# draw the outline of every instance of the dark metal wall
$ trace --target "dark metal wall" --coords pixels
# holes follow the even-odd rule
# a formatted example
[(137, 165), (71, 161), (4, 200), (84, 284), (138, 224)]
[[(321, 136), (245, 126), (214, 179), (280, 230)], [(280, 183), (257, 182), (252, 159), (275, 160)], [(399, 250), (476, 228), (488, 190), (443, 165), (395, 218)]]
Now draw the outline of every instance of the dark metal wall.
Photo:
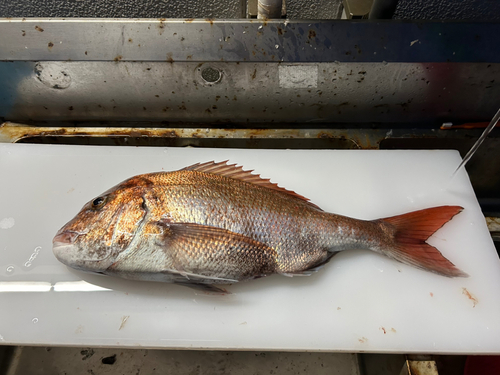
[(475, 23), (334, 21), (324, 22), (279, 21), (157, 20), (95, 20), (63, 21), (18, 19), (0, 21), (0, 34), (8, 37), (0, 40), (0, 118), (12, 121), (148, 121), (230, 123), (336, 123), (365, 124), (376, 123), (439, 126), (444, 122), (487, 122), (498, 108), (497, 99), (500, 95), (500, 59), (496, 35), (500, 35), (500, 25)]

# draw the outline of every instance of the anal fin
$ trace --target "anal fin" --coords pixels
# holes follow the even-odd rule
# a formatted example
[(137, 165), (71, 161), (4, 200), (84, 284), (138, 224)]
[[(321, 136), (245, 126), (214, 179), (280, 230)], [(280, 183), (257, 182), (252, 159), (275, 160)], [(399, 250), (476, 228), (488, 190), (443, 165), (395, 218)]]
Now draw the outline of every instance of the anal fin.
[(188, 282), (175, 282), (175, 284), (183, 286), (188, 287), (197, 291), (200, 291), (214, 294), (218, 294), (222, 295), (233, 294), (227, 290), (223, 288), (217, 287), (213, 285), (209, 284), (194, 283)]
[(332, 252), (328, 254), (328, 255), (325, 259), (320, 262), (315, 264), (309, 268), (306, 269), (301, 271), (295, 272), (293, 272), (281, 273), (281, 275), (289, 277), (302, 276), (310, 276), (314, 273), (317, 272), (327, 264), (331, 259), (334, 255), (338, 254), (338, 252)]

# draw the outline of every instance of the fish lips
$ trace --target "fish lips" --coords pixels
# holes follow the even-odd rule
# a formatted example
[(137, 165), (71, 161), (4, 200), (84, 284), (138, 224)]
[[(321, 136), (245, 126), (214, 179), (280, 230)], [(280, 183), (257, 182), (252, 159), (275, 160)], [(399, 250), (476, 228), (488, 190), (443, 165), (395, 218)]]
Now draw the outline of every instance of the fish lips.
[(62, 228), (53, 239), (53, 247), (52, 249), (55, 256), (60, 262), (72, 268), (87, 270), (89, 265), (94, 265), (90, 268), (102, 268), (97, 265), (106, 262), (110, 257), (112, 253), (112, 249), (109, 247), (105, 247), (105, 251), (97, 258), (95, 257), (86, 257), (82, 256), (85, 252), (77, 242), (77, 238), (86, 234), (88, 232), (78, 232), (69, 230), (65, 230)]

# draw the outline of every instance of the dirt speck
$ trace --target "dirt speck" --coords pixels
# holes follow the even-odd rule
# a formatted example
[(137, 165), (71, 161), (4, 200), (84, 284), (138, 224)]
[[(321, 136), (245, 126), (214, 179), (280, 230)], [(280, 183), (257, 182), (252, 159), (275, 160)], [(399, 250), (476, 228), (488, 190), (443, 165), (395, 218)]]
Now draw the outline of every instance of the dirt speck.
[(122, 60), (123, 56), (121, 55), (117, 55), (114, 59), (115, 62), (117, 62), (121, 60)]
[(44, 29), (38, 26), (35, 26), (35, 30), (39, 31), (40, 32), (44, 32)]
[(93, 349), (89, 348), (87, 349), (81, 350), (80, 354), (83, 356), (82, 359), (82, 360), (86, 360), (93, 356), (95, 353), (95, 351)]
[(50, 49), (54, 46), (53, 42), (49, 42), (48, 44), (48, 48)]
[(369, 340), (365, 337), (362, 337), (357, 340), (361, 343), (365, 343)]
[(108, 357), (106, 357), (101, 359), (102, 364), (111, 365), (113, 365), (116, 361), (116, 354), (113, 355)]

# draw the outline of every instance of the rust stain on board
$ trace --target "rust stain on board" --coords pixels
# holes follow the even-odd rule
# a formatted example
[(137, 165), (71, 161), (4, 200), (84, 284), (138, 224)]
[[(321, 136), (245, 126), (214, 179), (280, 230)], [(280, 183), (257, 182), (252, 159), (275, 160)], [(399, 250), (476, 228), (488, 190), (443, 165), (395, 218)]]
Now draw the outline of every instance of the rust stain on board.
[(389, 332), (396, 333), (396, 330), (394, 328), (386, 329), (386, 328), (381, 326), (379, 329), (384, 333), (382, 334), (387, 334)]
[(469, 291), (468, 291), (466, 287), (462, 288), (462, 294), (466, 296), (469, 300), (471, 300), (473, 304), (473, 306), (474, 308), (479, 301), (476, 296), (475, 296)]
[(366, 343), (368, 340), (369, 339), (365, 337), (361, 337), (361, 338), (357, 340), (361, 343)]
[(164, 21), (166, 21), (166, 19), (164, 18), (160, 18), (159, 20), (160, 22), (158, 26), (159, 31), (159, 35), (162, 35), (165, 29), (165, 26)]

